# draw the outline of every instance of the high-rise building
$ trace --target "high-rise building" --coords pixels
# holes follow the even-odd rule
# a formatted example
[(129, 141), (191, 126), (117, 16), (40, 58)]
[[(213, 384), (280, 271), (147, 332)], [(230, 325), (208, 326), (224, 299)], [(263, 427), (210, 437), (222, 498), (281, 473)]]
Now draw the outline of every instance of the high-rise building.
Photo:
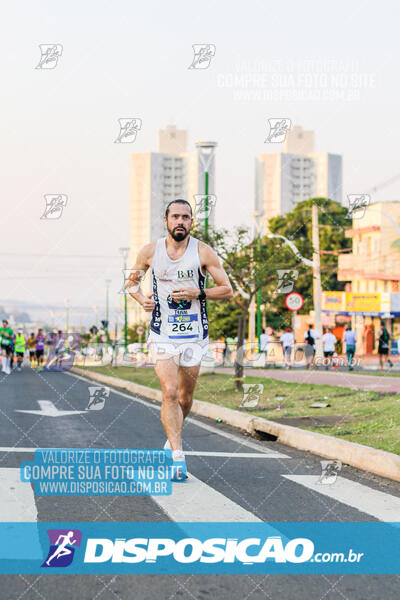
[(177, 130), (176, 125), (168, 125), (165, 130), (159, 130), (158, 135), (158, 153), (176, 154), (180, 154), (187, 151), (187, 130)]
[[(164, 130), (160, 131), (158, 137), (158, 152), (149, 152), (135, 153), (131, 155), (131, 190), (130, 213), (130, 267), (134, 264), (139, 251), (144, 245), (166, 235), (166, 230), (163, 218), (165, 214), (166, 206), (173, 200), (179, 198), (185, 199), (191, 204), (193, 213), (196, 211), (196, 194), (204, 194), (204, 167), (199, 151), (187, 152), (186, 140), (187, 132), (183, 130), (178, 130), (173, 126), (169, 126)], [(133, 301), (129, 301), (128, 318), (129, 323), (134, 323), (145, 319), (145, 314), (139, 305)], [(208, 167), (209, 177), (208, 195), (215, 194), (215, 165), (213, 159)], [(147, 275), (142, 288), (150, 293), (150, 277)], [(209, 226), (214, 226), (215, 213), (213, 209), (209, 216)]]
[(295, 126), (293, 130), (287, 133), (284, 145), (284, 152), (277, 152), (261, 154), (256, 158), (256, 178), (255, 211), (263, 211), (267, 222), (270, 218), (290, 212), (300, 201), (314, 197), (327, 197), (342, 204), (342, 157), (333, 153), (314, 153), (314, 133), (310, 131), (303, 131), (301, 127)]
[(305, 131), (299, 126), (294, 126), (291, 130), (286, 133), (285, 141), (283, 143), (283, 152), (291, 154), (298, 154), (303, 155), (314, 151), (314, 131)]

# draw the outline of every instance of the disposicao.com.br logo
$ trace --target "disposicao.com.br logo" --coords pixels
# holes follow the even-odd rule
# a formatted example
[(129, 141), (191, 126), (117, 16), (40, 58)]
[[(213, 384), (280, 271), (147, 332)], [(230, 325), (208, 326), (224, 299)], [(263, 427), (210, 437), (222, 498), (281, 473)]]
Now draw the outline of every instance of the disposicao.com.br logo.
[(196, 563), (233, 563), (237, 561), (246, 565), (258, 563), (264, 563), (269, 560), (278, 563), (302, 563), (310, 560), (314, 552), (314, 543), (308, 538), (296, 538), (289, 541), (284, 545), (282, 538), (278, 536), (270, 536), (264, 540), (260, 538), (235, 539), (223, 538), (210, 538), (203, 541), (192, 537), (176, 540), (169, 538), (119, 538), (114, 540), (105, 538), (91, 538), (87, 540), (84, 558), (84, 563), (104, 563), (110, 561), (114, 563), (155, 563), (158, 559), (168, 557), (181, 564)]

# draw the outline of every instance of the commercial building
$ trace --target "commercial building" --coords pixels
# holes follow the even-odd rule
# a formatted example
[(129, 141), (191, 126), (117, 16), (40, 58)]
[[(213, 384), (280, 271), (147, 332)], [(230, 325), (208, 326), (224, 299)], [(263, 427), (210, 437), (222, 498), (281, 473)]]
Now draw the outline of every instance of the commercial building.
[(255, 211), (263, 211), (267, 222), (271, 218), (292, 211), (298, 202), (314, 197), (325, 197), (342, 204), (342, 156), (325, 152), (319, 153), (314, 152), (314, 131), (304, 131), (301, 127), (295, 126), (292, 131), (287, 132), (282, 152), (274, 152), (261, 154), (257, 157), (255, 174), (256, 184)]
[(323, 294), (323, 310), (343, 315), (351, 315), (353, 327), (357, 333), (360, 353), (367, 354), (376, 349), (376, 337), (382, 319), (395, 340), (400, 335), (400, 201), (373, 203), (366, 207), (354, 212), (351, 225), (344, 235), (352, 238), (352, 253), (339, 255), (338, 272), (338, 280), (351, 283), (351, 292), (331, 292)]
[[(195, 212), (197, 194), (204, 194), (205, 169), (200, 150), (187, 152), (187, 132), (183, 130), (177, 130), (175, 126), (171, 125), (164, 130), (160, 130), (158, 136), (158, 151), (135, 153), (131, 154), (131, 188), (130, 211), (130, 250), (129, 265), (133, 265), (140, 249), (146, 244), (166, 235), (166, 230), (163, 219), (167, 204), (177, 198), (182, 198), (190, 202), (193, 212)], [(128, 323), (136, 323), (147, 319), (148, 317), (136, 302), (128, 301)], [(215, 164), (213, 158), (208, 164), (208, 195), (215, 195)], [(214, 226), (215, 210), (211, 210), (208, 220), (210, 227)], [(143, 288), (150, 292), (150, 278), (148, 274), (143, 284)]]

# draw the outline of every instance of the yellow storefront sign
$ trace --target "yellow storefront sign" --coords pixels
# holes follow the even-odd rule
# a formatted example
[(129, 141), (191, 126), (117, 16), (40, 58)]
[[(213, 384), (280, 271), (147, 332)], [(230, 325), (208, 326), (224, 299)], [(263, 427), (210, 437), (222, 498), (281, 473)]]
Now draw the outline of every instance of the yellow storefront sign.
[(330, 292), (322, 292), (322, 310), (329, 311), (334, 311), (341, 312), (346, 311), (345, 304), (345, 292), (337, 292), (334, 291)]
[(367, 293), (352, 293), (346, 292), (346, 312), (381, 312), (381, 294)]

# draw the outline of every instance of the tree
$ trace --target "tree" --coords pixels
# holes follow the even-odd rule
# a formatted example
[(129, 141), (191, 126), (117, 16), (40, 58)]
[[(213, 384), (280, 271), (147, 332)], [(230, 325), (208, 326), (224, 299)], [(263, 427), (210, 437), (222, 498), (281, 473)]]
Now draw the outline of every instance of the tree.
[[(351, 249), (351, 239), (345, 237), (345, 229), (351, 225), (348, 215), (348, 210), (336, 202), (325, 198), (314, 198), (298, 203), (290, 213), (270, 219), (269, 228), (273, 234), (280, 234), (293, 241), (301, 254), (305, 257), (312, 259), (313, 252), (312, 239), (312, 225), (311, 210), (314, 203), (318, 203), (319, 213), (319, 226), (321, 261), (321, 281), (322, 289), (329, 291), (343, 291), (345, 283), (337, 280), (337, 273), (338, 255), (340, 251)], [(293, 255), (287, 268), (295, 268), (300, 272), (294, 288), (304, 296), (304, 305), (301, 312), (308, 312), (313, 309), (312, 271)], [(284, 296), (280, 295), (272, 300), (272, 304), (279, 312), (284, 306)]]
[[(247, 318), (250, 304), (258, 289), (262, 289), (264, 294), (271, 294), (277, 283), (277, 269), (286, 267), (291, 256), (291, 251), (280, 243), (265, 237), (259, 247), (256, 239), (252, 238), (250, 231), (245, 227), (238, 227), (231, 233), (226, 229), (209, 230), (207, 237), (201, 228), (194, 228), (191, 234), (210, 245), (220, 258), (230, 280), (235, 294), (229, 304), (232, 314), (236, 311), (237, 319), (237, 357), (235, 363), (235, 385), (237, 389), (242, 390), (243, 374), (243, 345)], [(226, 334), (221, 327), (221, 334)]]

